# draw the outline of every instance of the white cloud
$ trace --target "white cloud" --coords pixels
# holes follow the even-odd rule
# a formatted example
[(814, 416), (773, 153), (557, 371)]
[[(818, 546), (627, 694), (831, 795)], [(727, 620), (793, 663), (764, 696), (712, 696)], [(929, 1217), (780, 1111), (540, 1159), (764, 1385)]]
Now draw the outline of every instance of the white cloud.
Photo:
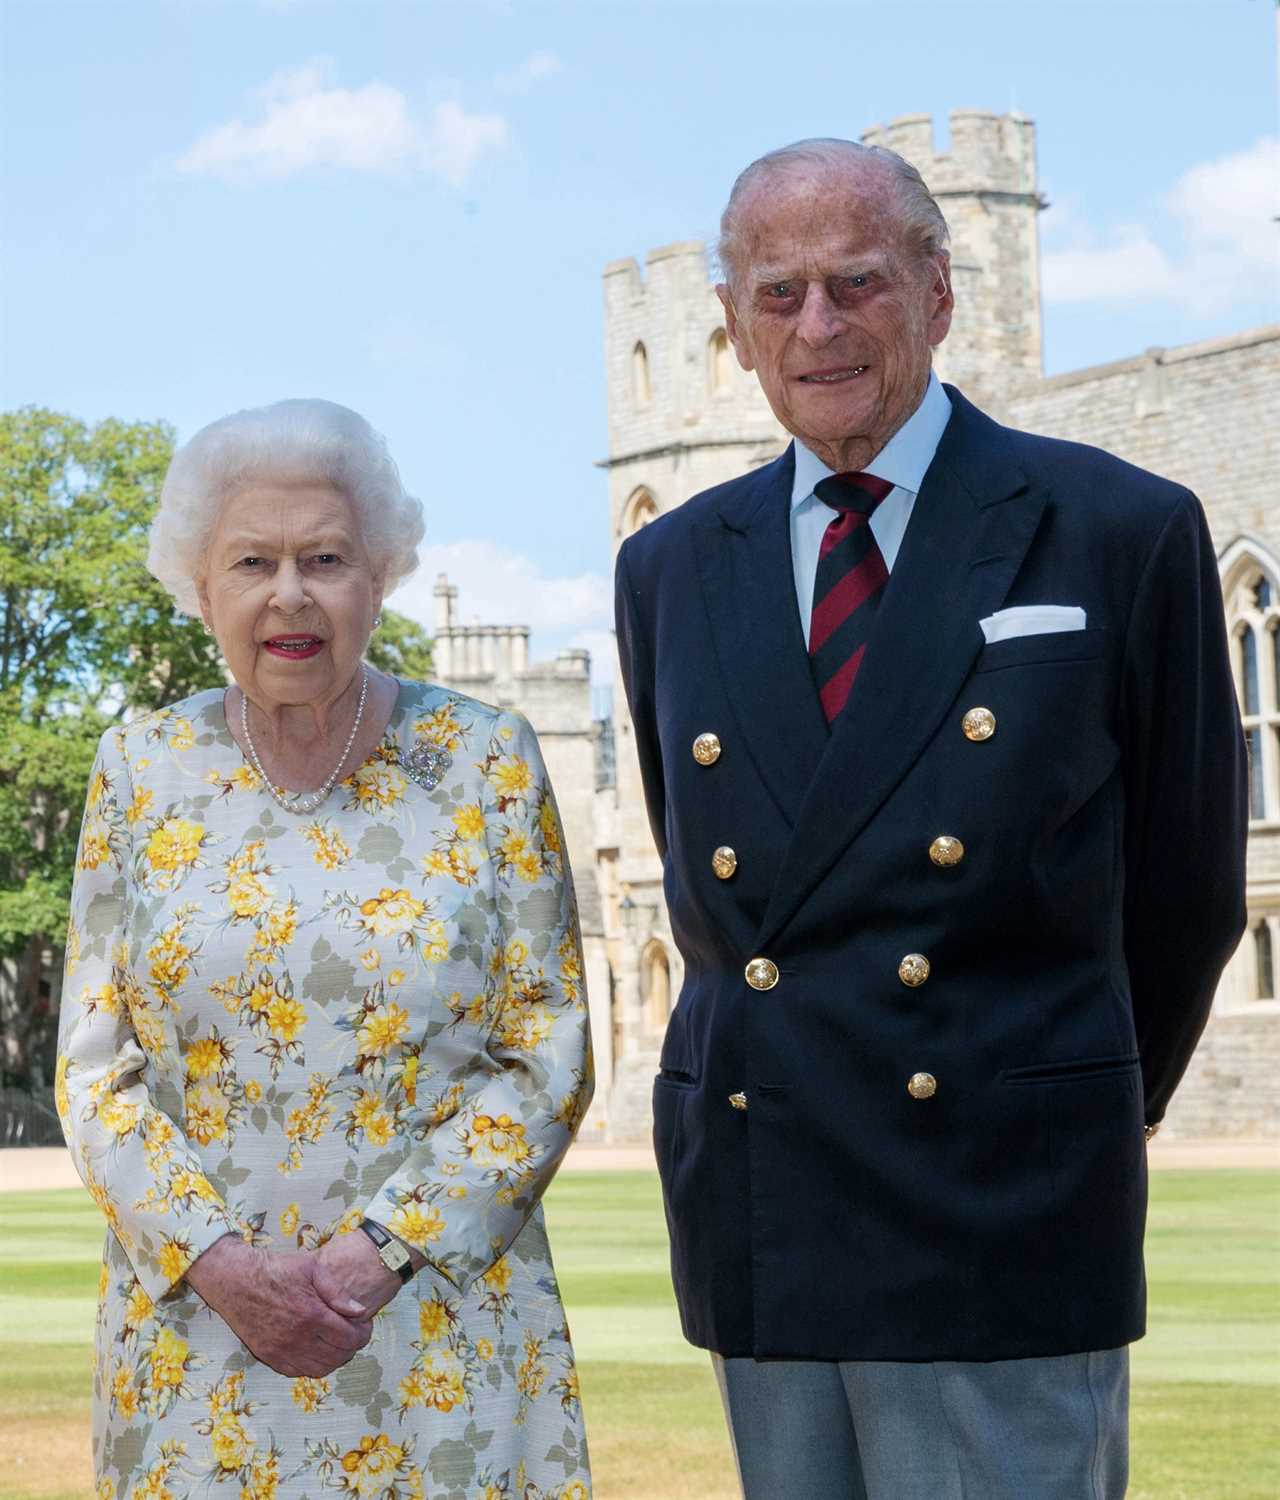
[(1104, 243), (1068, 215), (1045, 227), (1066, 234), (1067, 244), (1045, 252), (1042, 268), (1045, 300), (1053, 304), (1168, 301), (1198, 316), (1218, 313), (1270, 283), (1274, 291), (1280, 236), (1275, 220), (1280, 178), (1280, 140), (1265, 137), (1246, 150), (1188, 169), (1164, 197), (1163, 205), (1177, 229), (1180, 244), (1171, 251), (1145, 225), (1123, 225)]
[(612, 585), (605, 575), (596, 573), (550, 576), (528, 557), (486, 540), (466, 540), (421, 547), (421, 568), (388, 599), (390, 607), (423, 623), (430, 631), (435, 629), (434, 589), (438, 574), (445, 573), (458, 590), (454, 619), (459, 623), (528, 625), (532, 630), (531, 660), (546, 660), (568, 645), (582, 647), (592, 652), (592, 677), (597, 682), (612, 682)]
[(330, 64), (317, 60), (275, 73), (257, 93), (262, 115), (252, 123), (238, 118), (205, 132), (176, 162), (177, 170), (185, 175), (214, 177), (237, 185), (282, 179), (319, 167), (377, 175), (431, 174), (459, 186), (484, 152), (501, 149), (507, 142), (507, 121), (499, 114), (469, 113), (454, 99), (437, 103), (425, 121), (417, 117), (402, 92), (374, 81), (354, 90), (329, 84)]
[(533, 53), (516, 66), (495, 75), (494, 84), (498, 90), (508, 93), (523, 93), (528, 91), (534, 84), (561, 71), (562, 63), (553, 52), (541, 50)]

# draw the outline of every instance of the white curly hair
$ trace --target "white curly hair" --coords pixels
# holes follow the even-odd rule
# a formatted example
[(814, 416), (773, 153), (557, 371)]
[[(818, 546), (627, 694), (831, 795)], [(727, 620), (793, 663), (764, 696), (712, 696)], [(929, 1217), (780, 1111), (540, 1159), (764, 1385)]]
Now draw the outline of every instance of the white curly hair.
[(405, 490), (384, 438), (358, 412), (323, 399), (291, 399), (234, 413), (206, 425), (175, 452), (164, 481), (159, 506), (151, 525), (147, 566), (187, 615), (200, 615), (195, 581), (202, 575), (208, 545), (224, 501), (250, 484), (271, 480), (318, 480), (332, 485), (347, 497), (374, 568), (383, 572), (385, 596), (418, 566), (417, 548), (425, 532), (422, 504)]

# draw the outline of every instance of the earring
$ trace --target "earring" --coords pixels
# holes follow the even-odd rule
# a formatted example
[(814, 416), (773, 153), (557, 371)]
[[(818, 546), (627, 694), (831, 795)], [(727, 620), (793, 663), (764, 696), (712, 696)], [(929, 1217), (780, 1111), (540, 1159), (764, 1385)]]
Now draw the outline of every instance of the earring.
[(212, 627), (207, 623), (203, 623), (202, 629), (207, 636), (212, 637), (214, 634)]
[(381, 614), (376, 614), (372, 623), (372, 629), (377, 629), (382, 623), (382, 618)]

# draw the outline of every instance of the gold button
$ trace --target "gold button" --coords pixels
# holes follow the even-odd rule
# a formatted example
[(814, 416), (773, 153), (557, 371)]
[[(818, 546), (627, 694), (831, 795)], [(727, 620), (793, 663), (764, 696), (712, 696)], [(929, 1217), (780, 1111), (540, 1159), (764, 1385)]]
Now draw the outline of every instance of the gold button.
[(913, 988), (921, 985), (928, 979), (930, 972), (930, 963), (926, 956), (916, 953), (911, 953), (903, 957), (898, 967), (898, 975), (903, 984)]
[(934, 1076), (926, 1072), (917, 1072), (908, 1080), (907, 1089), (911, 1097), (918, 1100), (924, 1100), (932, 1097), (936, 1094), (938, 1085)]
[(717, 735), (711, 732), (705, 732), (698, 735), (693, 742), (692, 751), (694, 758), (700, 765), (707, 766), (714, 764), (719, 758), (721, 754), (721, 743)]
[(929, 857), (934, 864), (940, 867), (951, 867), (959, 864), (965, 856), (965, 848), (960, 839), (949, 835), (939, 835), (929, 846)]
[(738, 1092), (729, 1096), (729, 1102), (734, 1109), (745, 1111), (748, 1107), (747, 1097), (744, 1093)]
[(969, 710), (963, 717), (962, 728), (965, 735), (970, 741), (979, 742), (987, 740), (994, 734), (996, 727), (995, 715), (986, 707), (976, 707)]
[(728, 880), (736, 871), (738, 863), (736, 853), (731, 847), (721, 846), (714, 851), (711, 862), (714, 874), (721, 880)]
[(775, 964), (767, 958), (758, 957), (752, 959), (747, 965), (745, 971), (746, 980), (751, 987), (760, 991), (770, 990), (778, 983), (779, 973)]

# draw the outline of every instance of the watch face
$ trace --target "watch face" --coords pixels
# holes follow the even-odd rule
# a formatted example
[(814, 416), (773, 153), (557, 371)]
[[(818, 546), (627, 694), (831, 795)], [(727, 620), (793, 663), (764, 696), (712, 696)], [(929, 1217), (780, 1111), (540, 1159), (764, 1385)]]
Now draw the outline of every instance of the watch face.
[(397, 1272), (410, 1263), (409, 1253), (404, 1246), (393, 1241), (380, 1250), (380, 1256), (384, 1263), (389, 1269)]

